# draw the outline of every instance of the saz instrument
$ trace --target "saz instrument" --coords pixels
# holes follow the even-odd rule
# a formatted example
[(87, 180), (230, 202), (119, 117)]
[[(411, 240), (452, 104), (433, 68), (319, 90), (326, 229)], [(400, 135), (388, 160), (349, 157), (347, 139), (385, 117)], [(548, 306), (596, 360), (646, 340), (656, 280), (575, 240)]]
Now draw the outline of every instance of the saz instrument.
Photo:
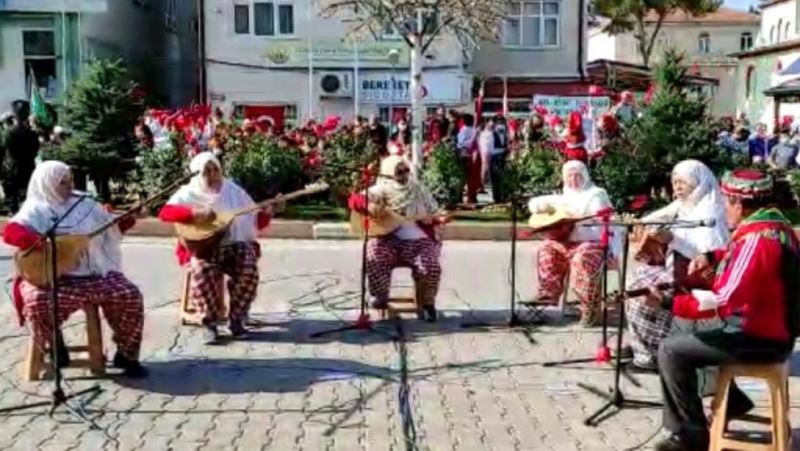
[[(89, 245), (91, 239), (100, 235), (123, 219), (172, 191), (197, 173), (190, 173), (178, 179), (159, 192), (142, 201), (138, 202), (131, 208), (107, 222), (88, 234), (82, 235), (61, 235), (56, 237), (56, 277), (59, 277), (73, 270), (80, 264), (80, 260)], [(50, 268), (48, 263), (51, 257), (50, 247), (46, 245), (39, 248), (38, 244), (42, 244), (43, 240), (34, 246), (25, 250), (20, 250), (15, 253), (14, 258), (17, 274), (30, 283), (41, 288), (48, 288), (50, 284)]]
[(529, 220), (528, 225), (531, 233), (539, 235), (547, 239), (558, 241), (566, 241), (569, 236), (572, 232), (576, 223), (597, 217), (594, 215), (590, 215), (582, 217), (573, 217), (565, 211), (561, 209), (554, 209), (549, 212), (532, 214)]
[(271, 205), (282, 203), (286, 201), (327, 190), (330, 186), (323, 182), (307, 185), (305, 188), (282, 196), (277, 196), (249, 206), (226, 212), (216, 212), (214, 219), (208, 222), (183, 224), (175, 223), (176, 232), (183, 245), (194, 254), (203, 255), (217, 246), (221, 241), (230, 226), (237, 217), (248, 214)]
[(366, 228), (368, 237), (379, 237), (391, 234), (403, 225), (409, 223), (413, 223), (430, 217), (437, 218), (441, 218), (441, 222), (445, 222), (449, 221), (450, 215), (442, 212), (431, 215), (404, 216), (390, 209), (386, 208), (377, 216), (370, 215), (366, 216), (355, 211), (351, 211), (350, 217), (351, 233), (362, 237)]
[(642, 236), (637, 238), (634, 242), (634, 258), (635, 260), (651, 266), (664, 266), (666, 262), (668, 244), (659, 240), (657, 236), (652, 233), (642, 232)]

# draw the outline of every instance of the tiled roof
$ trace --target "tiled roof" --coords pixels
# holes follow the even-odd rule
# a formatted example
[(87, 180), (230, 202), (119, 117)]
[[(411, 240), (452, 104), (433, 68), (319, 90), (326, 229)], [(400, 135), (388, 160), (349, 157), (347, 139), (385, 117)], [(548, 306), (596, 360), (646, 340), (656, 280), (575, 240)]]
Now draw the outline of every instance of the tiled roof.
[[(681, 10), (676, 11), (670, 14), (665, 17), (664, 23), (682, 23), (687, 22), (710, 23), (747, 23), (758, 24), (760, 20), (758, 15), (726, 7), (720, 7), (716, 12), (701, 16), (693, 17)], [(656, 22), (658, 18), (655, 12), (651, 12), (646, 19), (649, 22)]]

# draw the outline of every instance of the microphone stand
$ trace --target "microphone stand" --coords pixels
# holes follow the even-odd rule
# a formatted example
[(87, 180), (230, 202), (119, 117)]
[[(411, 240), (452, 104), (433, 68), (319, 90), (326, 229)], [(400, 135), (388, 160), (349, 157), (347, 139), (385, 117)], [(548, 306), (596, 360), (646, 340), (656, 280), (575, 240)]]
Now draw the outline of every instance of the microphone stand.
[[(325, 336), (354, 330), (375, 332), (390, 336), (392, 339), (396, 339), (390, 333), (376, 329), (369, 315), (367, 303), (367, 276), (366, 272), (367, 260), (367, 251), (369, 236), (369, 221), (366, 216), (363, 225), (363, 234), (361, 258), (360, 283), (360, 310), (359, 315), (354, 323), (327, 330), (311, 333), (310, 338), (319, 338)], [(363, 194), (365, 198), (365, 207), (368, 213), (369, 201), (369, 178), (365, 176), (364, 189)], [(362, 170), (365, 175), (369, 169), (368, 162)], [(380, 154), (377, 158), (378, 167), (380, 165)]]
[[(620, 382), (623, 369), (621, 358), (622, 339), (625, 320), (625, 302), (621, 299), (617, 329), (614, 375), (614, 385), (610, 394), (589, 384), (578, 383), (578, 386), (606, 400), (605, 404), (583, 421), (586, 426), (596, 426), (603, 420), (626, 408), (636, 409), (652, 407), (661, 407), (663, 403), (625, 398), (621, 390)], [(636, 223), (626, 223), (620, 222), (613, 224), (625, 227), (623, 238), (623, 249), (621, 266), (621, 290), (625, 290), (629, 245), (628, 234), (633, 226), (640, 225)], [(617, 410), (601, 418), (602, 415), (613, 407)]]
[(51, 400), (2, 408), (0, 408), (0, 414), (50, 405), (48, 416), (52, 418), (58, 407), (62, 406), (71, 414), (86, 424), (91, 429), (102, 430), (99, 426), (82, 411), (69, 405), (68, 400), (88, 394), (96, 394), (102, 391), (102, 387), (98, 385), (66, 395), (62, 387), (63, 379), (59, 351), (64, 345), (59, 322), (59, 290), (57, 260), (57, 237), (56, 232), (58, 227), (65, 218), (69, 216), (74, 209), (88, 197), (80, 196), (76, 202), (71, 206), (29, 250), (20, 252), (29, 252), (41, 244), (46, 240), (49, 248), (49, 255), (46, 254), (49, 273), (50, 289), (49, 298), (51, 310), (51, 321), (53, 327), (51, 349), (51, 363), (54, 373), (54, 387)]
[(518, 229), (517, 225), (518, 217), (518, 203), (520, 199), (526, 199), (543, 193), (531, 193), (523, 195), (512, 195), (510, 201), (510, 210), (511, 215), (510, 236), (511, 249), (510, 256), (510, 292), (509, 309), (510, 315), (506, 325), (493, 325), (485, 322), (467, 323), (461, 325), (461, 328), (477, 328), (500, 327), (504, 326), (510, 329), (519, 329), (523, 331), (531, 343), (535, 343), (529, 332), (528, 326), (534, 323), (531, 321), (525, 321), (521, 319), (517, 313), (516, 304), (516, 284), (517, 254)]

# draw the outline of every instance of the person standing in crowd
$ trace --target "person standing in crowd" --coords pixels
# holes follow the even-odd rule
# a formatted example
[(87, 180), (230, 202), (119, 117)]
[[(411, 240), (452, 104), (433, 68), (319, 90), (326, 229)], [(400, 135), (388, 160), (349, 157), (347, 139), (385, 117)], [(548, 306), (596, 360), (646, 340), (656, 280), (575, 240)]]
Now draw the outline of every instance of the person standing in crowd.
[(748, 143), (749, 154), (751, 161), (755, 164), (765, 162), (770, 152), (770, 138), (767, 133), (767, 128), (766, 124), (760, 123), (756, 127), (756, 132), (749, 138)]
[(633, 93), (629, 91), (626, 91), (621, 94), (620, 102), (613, 108), (613, 112), (619, 122), (626, 124), (639, 117), (640, 113), (639, 108), (635, 105), (635, 101)]
[(526, 149), (537, 142), (544, 141), (546, 137), (545, 132), (545, 122), (541, 115), (537, 113), (532, 113), (524, 125), (522, 131), (522, 138)]
[(789, 169), (794, 165), (798, 150), (797, 146), (792, 141), (790, 125), (785, 125), (780, 128), (777, 143), (771, 148), (767, 162), (770, 168), (778, 170), (785, 170)]
[(505, 199), (505, 195), (502, 184), (502, 178), (508, 153), (509, 143), (509, 132), (505, 118), (499, 115), (495, 120), (494, 135), (494, 145), (491, 153), (489, 173), (492, 189), (493, 199), (495, 203), (502, 203)]
[(407, 155), (411, 150), (411, 131), (408, 127), (408, 120), (404, 117), (398, 120), (397, 124), (397, 128), (392, 135), (390, 142), (388, 144), (389, 153), (395, 155)]
[(388, 133), (386, 127), (379, 121), (377, 116), (373, 114), (369, 118), (368, 124), (370, 140), (381, 155), (385, 155), (387, 151), (388, 137)]
[(12, 213), (16, 213), (24, 196), (24, 191), (27, 187), (31, 176), (34, 170), (36, 158), (40, 148), (40, 143), (36, 134), (29, 126), (29, 120), (30, 110), (28, 102), (19, 100), (12, 103), (12, 107), (14, 114), (14, 124), (8, 132), (5, 139), (5, 146), (7, 150), (3, 171), (3, 187), (8, 207)]
[(452, 109), (448, 111), (448, 120), (449, 124), (448, 135), (455, 143), (457, 140), (458, 134), (462, 126), (463, 116), (461, 113), (456, 110)]
[(481, 128), (481, 131), (478, 138), (478, 144), (480, 167), (480, 178), (481, 190), (484, 191), (489, 179), (489, 172), (491, 160), (491, 157), (494, 153), (495, 140), (494, 129), (494, 121), (491, 119), (487, 119)]
[(463, 116), (463, 125), (458, 134), (456, 142), (458, 155), (461, 161), (464, 172), (467, 176), (467, 203), (476, 203), (480, 182), (480, 171), (479, 160), (477, 154), (477, 133), (474, 127), (474, 117), (468, 113)]
[(447, 117), (446, 112), (444, 105), (439, 105), (437, 108), (435, 117), (434, 117), (431, 125), (434, 130), (431, 130), (432, 136), (436, 137), (435, 141), (440, 141), (445, 139), (449, 137), (450, 125), (450, 121)]

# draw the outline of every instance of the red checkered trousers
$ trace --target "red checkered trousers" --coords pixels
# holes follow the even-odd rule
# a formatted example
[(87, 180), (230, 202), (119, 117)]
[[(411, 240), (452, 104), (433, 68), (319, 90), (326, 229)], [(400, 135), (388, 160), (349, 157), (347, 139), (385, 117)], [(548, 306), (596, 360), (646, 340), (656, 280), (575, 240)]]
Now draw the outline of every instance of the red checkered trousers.
[(410, 267), (412, 271), (412, 277), (417, 281), (419, 290), (418, 296), (423, 305), (434, 305), (441, 278), (441, 269), (440, 262), (441, 244), (437, 241), (428, 238), (415, 240), (403, 240), (391, 235), (383, 237), (373, 238), (368, 241), (366, 270), (369, 284), (369, 291), (377, 302), (387, 302), (390, 294), (392, 270), (398, 267)]
[(601, 287), (603, 248), (599, 243), (594, 242), (572, 243), (563, 243), (547, 239), (537, 251), (537, 262), (539, 285), (539, 298), (556, 300), (563, 294), (565, 278), (569, 270), (571, 279), (570, 286), (576, 294), (581, 304), (582, 322), (590, 324), (597, 320), (601, 299)]
[(190, 291), (193, 302), (207, 324), (214, 324), (220, 320), (222, 315), (218, 307), (222, 303), (218, 302), (224, 295), (224, 275), (229, 276), (228, 287), (230, 296), (229, 309), (229, 318), (231, 322), (244, 320), (256, 296), (259, 278), (257, 263), (259, 255), (258, 244), (254, 242), (248, 243), (240, 242), (216, 248), (208, 258), (201, 259), (194, 256), (190, 261), (191, 277)]
[[(63, 323), (71, 314), (87, 305), (97, 304), (113, 333), (112, 338), (120, 354), (131, 360), (138, 360), (141, 345), (143, 328), (143, 296), (139, 289), (120, 272), (111, 272), (104, 276), (90, 276), (82, 277), (66, 276), (59, 279), (58, 316), (59, 324)], [(23, 312), (30, 324), (34, 340), (41, 349), (49, 348), (52, 336), (50, 292), (23, 281), (20, 288), (24, 305)]]

